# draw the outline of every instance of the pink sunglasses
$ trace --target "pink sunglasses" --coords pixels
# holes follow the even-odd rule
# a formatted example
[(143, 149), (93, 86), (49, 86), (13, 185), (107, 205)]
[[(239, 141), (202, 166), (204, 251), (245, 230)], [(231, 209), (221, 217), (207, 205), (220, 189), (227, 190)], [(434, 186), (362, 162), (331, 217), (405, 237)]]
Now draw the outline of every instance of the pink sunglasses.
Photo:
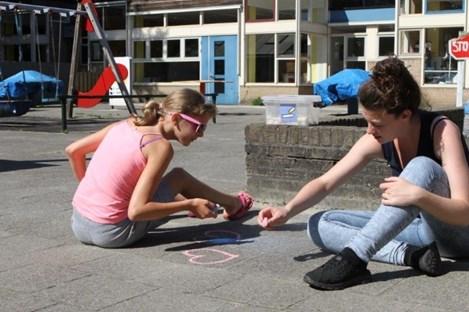
[(181, 118), (187, 121), (193, 125), (194, 127), (195, 125), (195, 129), (194, 131), (199, 134), (202, 134), (205, 130), (207, 128), (207, 124), (202, 123), (196, 119), (188, 115), (181, 113), (176, 113), (181, 116)]

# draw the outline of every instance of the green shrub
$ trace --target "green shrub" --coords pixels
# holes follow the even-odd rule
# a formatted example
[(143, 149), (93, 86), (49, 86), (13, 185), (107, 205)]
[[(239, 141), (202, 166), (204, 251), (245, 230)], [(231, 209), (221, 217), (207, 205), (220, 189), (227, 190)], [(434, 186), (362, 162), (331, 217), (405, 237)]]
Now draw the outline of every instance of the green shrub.
[(258, 98), (253, 99), (251, 103), (252, 105), (257, 106), (263, 106), (264, 104), (261, 98), (260, 97), (256, 97)]

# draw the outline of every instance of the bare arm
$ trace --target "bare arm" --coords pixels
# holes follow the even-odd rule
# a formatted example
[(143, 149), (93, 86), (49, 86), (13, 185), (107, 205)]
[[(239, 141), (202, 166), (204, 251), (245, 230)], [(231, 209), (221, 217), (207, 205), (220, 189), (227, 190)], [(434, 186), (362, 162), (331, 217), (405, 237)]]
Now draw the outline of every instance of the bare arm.
[(321, 176), (311, 181), (301, 188), (301, 189), (287, 205), (283, 208), (266, 207), (259, 212), (258, 219), (259, 224), (265, 228), (269, 228), (283, 224), (290, 218), (304, 210), (313, 206), (319, 202), (341, 184), (348, 178), (363, 168), (370, 160), (382, 156), (381, 146), (371, 135), (365, 134), (354, 145), (351, 149), (341, 160), (325, 173)]
[(452, 122), (448, 120), (444, 120), (437, 125), (435, 129), (434, 139), (435, 152), (441, 157), (443, 170), (447, 173), (450, 188), (451, 198), (445, 198), (426, 191), (422, 191), (416, 203), (420, 207), (437, 218), (447, 223), (465, 225), (469, 224), (469, 168), (465, 156), (461, 139), (460, 129)]
[(285, 207), (287, 209), (289, 217), (293, 216), (308, 208), (313, 206), (319, 202), (339, 186), (351, 176), (360, 170), (371, 160), (381, 155), (381, 146), (371, 135), (365, 134), (354, 145), (351, 149), (341, 160), (325, 173), (321, 176), (311, 181), (303, 187)]
[(460, 136), (460, 131), (456, 125), (448, 120), (444, 120), (437, 125), (434, 135), (434, 147), (436, 155), (442, 158), (442, 166), (447, 175), (450, 189), (450, 198), (443, 197), (426, 190), (409, 182), (402, 178), (396, 177), (387, 178), (380, 186), (384, 191), (382, 203), (389, 205), (404, 206), (415, 205), (429, 213), (435, 217), (449, 224), (469, 225), (469, 169), (466, 161)]
[(107, 133), (115, 124), (115, 122), (98, 131), (74, 142), (65, 148), (65, 152), (69, 160), (73, 174), (78, 181), (81, 181), (85, 174), (86, 170), (86, 158), (87, 154), (94, 152), (97, 148)]
[(153, 195), (156, 191), (162, 178), (164, 173), (169, 165), (174, 153), (172, 146), (168, 141), (163, 139), (145, 147), (144, 152), (147, 158), (147, 163), (138, 181), (134, 190), (129, 204), (128, 215), (129, 219), (133, 221), (158, 220), (171, 214), (186, 210), (197, 211), (196, 215), (202, 218), (211, 217), (216, 217), (216, 214), (211, 211), (213, 204), (207, 200), (198, 198), (181, 200), (177, 201), (161, 203), (152, 201)]

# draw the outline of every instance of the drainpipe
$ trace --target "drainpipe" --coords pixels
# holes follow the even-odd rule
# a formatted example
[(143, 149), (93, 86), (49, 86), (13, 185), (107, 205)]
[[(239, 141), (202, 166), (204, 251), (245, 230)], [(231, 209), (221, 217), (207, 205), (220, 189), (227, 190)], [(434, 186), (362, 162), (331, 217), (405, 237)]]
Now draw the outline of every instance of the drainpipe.
[(399, 26), (400, 6), (400, 0), (396, 0), (395, 3), (396, 3), (395, 8), (395, 35), (394, 54), (397, 56), (399, 56), (400, 41), (399, 34)]
[(295, 52), (295, 76), (296, 86), (298, 87), (298, 91), (299, 93), (300, 85), (300, 55), (301, 33), (300, 27), (301, 21), (301, 2), (300, 0), (296, 0), (295, 2), (296, 20), (296, 34), (295, 39), (296, 37)]
[[(456, 107), (463, 107), (464, 97), (465, 78), (466, 68), (466, 60), (461, 60), (459, 61), (458, 62), (458, 68), (457, 66), (458, 72), (458, 78), (456, 96)], [(464, 29), (464, 33), (468, 33), (468, 20), (469, 18), (468, 5), (466, 1), (464, 3), (465, 16)]]

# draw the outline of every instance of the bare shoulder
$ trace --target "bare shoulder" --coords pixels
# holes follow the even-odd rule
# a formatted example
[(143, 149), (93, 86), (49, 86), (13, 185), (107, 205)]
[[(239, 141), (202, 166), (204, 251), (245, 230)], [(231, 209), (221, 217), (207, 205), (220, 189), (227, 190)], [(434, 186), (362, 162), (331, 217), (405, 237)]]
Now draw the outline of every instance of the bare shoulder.
[(144, 147), (143, 151), (145, 155), (147, 158), (154, 157), (158, 157), (165, 156), (171, 158), (174, 154), (174, 150), (172, 144), (167, 140), (163, 138), (161, 138)]
[(447, 144), (452, 144), (461, 143), (461, 129), (452, 121), (448, 119), (443, 119), (437, 123), (434, 129), (433, 134), (433, 139), (435, 148), (438, 149)]
[(454, 122), (449, 119), (445, 118), (446, 119), (443, 119), (437, 123), (434, 129), (434, 138), (442, 138), (442, 136), (448, 134), (452, 135), (456, 134), (460, 135), (461, 134), (461, 130)]
[(444, 119), (439, 122), (435, 127), (433, 135), (433, 143), (435, 155), (445, 163), (448, 164), (448, 160), (452, 159), (454, 160), (458, 159), (462, 161), (464, 158), (464, 151), (462, 141), (461, 130), (455, 123), (448, 119)]
[(364, 134), (354, 145), (351, 150), (355, 153), (358, 153), (363, 157), (369, 160), (382, 157), (382, 149), (381, 145), (372, 135), (368, 134)]

